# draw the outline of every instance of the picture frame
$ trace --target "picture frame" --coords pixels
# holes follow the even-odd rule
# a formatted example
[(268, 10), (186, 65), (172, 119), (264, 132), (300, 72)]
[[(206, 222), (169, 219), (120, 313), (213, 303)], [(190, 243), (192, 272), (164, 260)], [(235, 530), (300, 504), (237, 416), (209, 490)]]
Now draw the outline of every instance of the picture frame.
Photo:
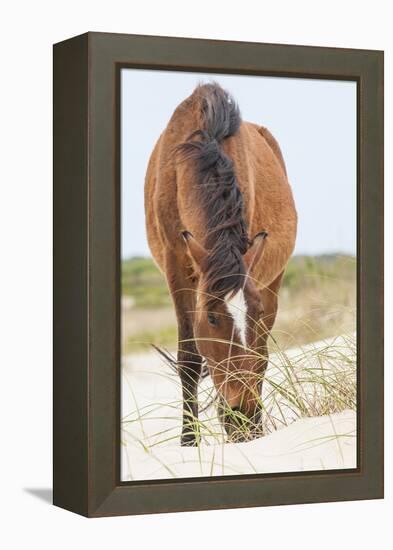
[[(379, 51), (222, 41), (89, 32), (54, 45), (54, 339), (53, 400), (53, 500), (55, 505), (88, 517), (106, 516), (383, 498), (383, 108), (383, 52)], [(124, 482), (120, 480), (120, 293), (120, 116), (119, 97), (120, 71), (123, 67), (212, 73), (279, 76), (314, 79), (352, 80), (357, 83), (357, 278), (358, 465), (356, 469), (168, 480)]]

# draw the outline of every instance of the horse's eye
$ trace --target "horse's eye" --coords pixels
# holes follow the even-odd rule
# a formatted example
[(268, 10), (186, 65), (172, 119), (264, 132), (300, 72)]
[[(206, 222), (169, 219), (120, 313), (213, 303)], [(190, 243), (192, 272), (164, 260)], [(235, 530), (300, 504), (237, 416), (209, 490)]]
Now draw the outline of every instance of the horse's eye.
[(213, 326), (217, 326), (218, 324), (218, 319), (213, 313), (209, 312), (208, 315), (207, 314), (209, 324)]

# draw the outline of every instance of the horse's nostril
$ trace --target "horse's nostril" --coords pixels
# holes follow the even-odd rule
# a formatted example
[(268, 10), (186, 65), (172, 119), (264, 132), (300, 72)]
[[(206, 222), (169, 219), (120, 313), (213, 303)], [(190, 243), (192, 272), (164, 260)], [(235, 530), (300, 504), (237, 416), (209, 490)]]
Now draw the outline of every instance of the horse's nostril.
[(240, 407), (238, 406), (234, 406), (236, 407), (232, 407), (232, 412), (240, 412)]

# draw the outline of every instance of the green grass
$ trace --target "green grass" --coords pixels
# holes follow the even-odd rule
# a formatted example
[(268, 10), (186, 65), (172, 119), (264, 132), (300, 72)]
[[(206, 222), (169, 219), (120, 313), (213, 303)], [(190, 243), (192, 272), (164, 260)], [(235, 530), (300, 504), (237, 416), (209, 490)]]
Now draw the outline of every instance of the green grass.
[(151, 347), (151, 345), (162, 346), (166, 348), (171, 348), (177, 341), (177, 327), (174, 325), (170, 325), (154, 331), (145, 330), (139, 332), (134, 336), (129, 339), (127, 346), (130, 353), (147, 347)]
[(353, 256), (334, 254), (329, 255), (307, 256), (296, 256), (292, 257), (287, 266), (284, 277), (282, 288), (286, 288), (292, 292), (297, 292), (301, 291), (306, 287), (312, 286), (316, 287), (320, 285), (322, 280), (326, 280), (342, 282), (347, 281), (352, 284), (356, 276), (356, 261)]
[(164, 276), (160, 272), (151, 258), (135, 257), (123, 261), (121, 268), (122, 272), (121, 274), (122, 290), (123, 296), (133, 297), (135, 307), (140, 308), (154, 308), (166, 306), (172, 303), (168, 290)]
[[(353, 284), (356, 274), (356, 260), (351, 256), (331, 254), (333, 255), (307, 256), (294, 256), (288, 264), (281, 289), (288, 289), (292, 294), (311, 287), (317, 288), (328, 281), (341, 283), (345, 281)], [(132, 297), (135, 301), (135, 307), (162, 307), (172, 303), (166, 283), (165, 278), (151, 258), (139, 257), (133, 257), (122, 262), (122, 292), (124, 296)]]

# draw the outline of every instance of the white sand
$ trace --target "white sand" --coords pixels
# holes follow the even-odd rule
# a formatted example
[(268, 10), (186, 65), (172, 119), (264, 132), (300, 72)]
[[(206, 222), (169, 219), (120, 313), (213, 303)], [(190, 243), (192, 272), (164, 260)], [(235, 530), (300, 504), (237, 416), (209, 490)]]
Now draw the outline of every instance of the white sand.
[[(272, 399), (272, 382), (285, 388), (289, 377), (296, 376), (300, 380), (302, 390), (309, 401), (322, 389), (307, 381), (307, 372), (313, 369), (320, 369), (320, 353), (323, 349), (324, 368), (340, 369), (343, 354), (347, 357), (354, 353), (353, 346), (349, 349), (347, 340), (340, 338), (315, 344), (287, 352), (293, 368), (289, 374), (281, 365), (289, 363), (283, 357), (276, 355), (271, 356), (263, 390), (263, 400), (266, 407), (265, 426), (270, 433), (262, 438), (245, 443), (223, 443), (224, 437), (213, 406), (199, 416), (204, 423), (204, 439), (199, 448), (181, 448), (180, 443), (182, 408), (180, 383), (178, 377), (154, 352), (128, 356), (123, 363), (122, 396), (123, 427), (122, 434), (122, 480), (132, 480), (280, 472), (290, 472), (310, 470), (356, 468), (356, 413), (351, 410), (324, 416), (302, 418), (296, 407), (281, 394)], [(212, 389), (209, 377), (201, 385), (198, 398), (202, 403), (207, 402)]]

